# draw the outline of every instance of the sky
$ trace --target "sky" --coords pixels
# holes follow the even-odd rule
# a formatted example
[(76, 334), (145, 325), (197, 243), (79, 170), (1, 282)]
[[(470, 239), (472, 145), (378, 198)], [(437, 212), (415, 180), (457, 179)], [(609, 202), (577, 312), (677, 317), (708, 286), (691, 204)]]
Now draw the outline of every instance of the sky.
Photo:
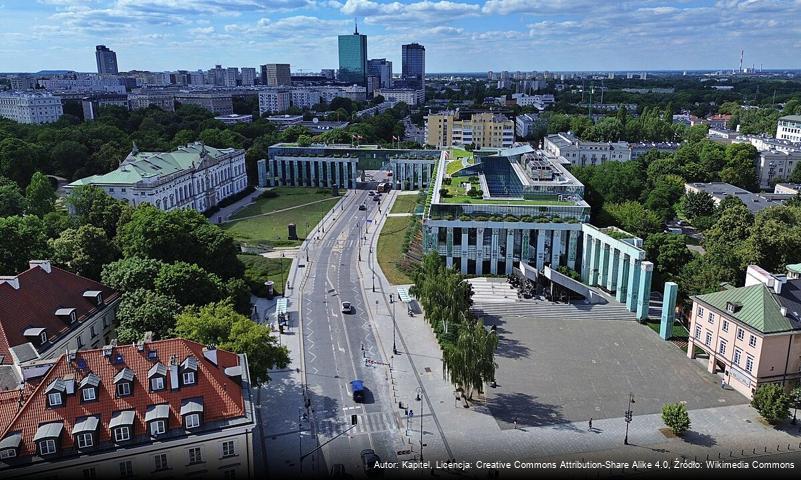
[(368, 35), (368, 58), (389, 58), (396, 73), (400, 71), (402, 43), (418, 42), (425, 46), (427, 72), (478, 72), (490, 70), (611, 71), (710, 69), (738, 67), (741, 48), (745, 50), (745, 66), (772, 68), (801, 68), (801, 0), (396, 0), (0, 0), (0, 71), (12, 72), (52, 69), (95, 71), (94, 45), (103, 44), (116, 51), (120, 70), (146, 70), (209, 69), (216, 64), (241, 67), (272, 63), (290, 63), (294, 72), (337, 68), (337, 35), (353, 33), (354, 19), (358, 19), (359, 32)]

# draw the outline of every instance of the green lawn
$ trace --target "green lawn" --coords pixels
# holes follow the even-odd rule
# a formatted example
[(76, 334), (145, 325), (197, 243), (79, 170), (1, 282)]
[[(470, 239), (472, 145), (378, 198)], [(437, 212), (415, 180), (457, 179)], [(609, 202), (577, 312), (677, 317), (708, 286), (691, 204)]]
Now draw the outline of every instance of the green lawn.
[[(268, 246), (296, 246), (301, 244), (308, 234), (339, 199), (328, 194), (318, 193), (316, 188), (280, 188), (278, 197), (258, 200), (238, 213), (235, 218), (252, 217), (226, 223), (220, 226), (236, 239), (246, 244)], [(287, 225), (292, 223), (296, 224), (299, 240), (287, 240), (288, 232)], [(294, 208), (292, 207), (324, 199), (324, 201)], [(292, 209), (261, 216), (254, 216), (277, 211), (288, 208)]]
[(250, 288), (251, 292), (261, 297), (266, 296), (266, 289), (264, 282), (271, 280), (274, 282), (274, 289), (276, 294), (280, 294), (287, 279), (288, 274), (292, 261), (290, 258), (266, 258), (259, 255), (238, 255), (239, 260), (244, 264), (246, 269), (244, 277), (246, 282)]
[(394, 203), (390, 213), (414, 213), (415, 209), (417, 205), (418, 197), (417, 195), (397, 195)]
[(403, 254), (402, 249), (406, 230), (410, 222), (412, 222), (414, 217), (387, 217), (380, 233), (377, 248), (377, 255), (379, 264), (386, 277), (391, 283), (395, 285), (412, 283), (412, 281), (400, 268), (399, 264)]
[[(670, 338), (688, 338), (689, 332), (678, 322), (674, 322)], [(646, 322), (647, 326), (658, 334), (659, 334), (661, 321), (650, 320)]]

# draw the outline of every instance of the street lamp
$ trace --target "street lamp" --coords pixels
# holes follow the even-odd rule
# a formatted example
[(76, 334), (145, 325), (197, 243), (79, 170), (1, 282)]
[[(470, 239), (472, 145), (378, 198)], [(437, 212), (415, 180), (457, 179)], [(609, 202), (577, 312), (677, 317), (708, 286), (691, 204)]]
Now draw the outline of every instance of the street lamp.
[(417, 395), (415, 400), (420, 401), (421, 406), (420, 409), (420, 421), (421, 425), (420, 430), (420, 461), (422, 462), (424, 461), (423, 452), (423, 405), (422, 388), (417, 386), (416, 391)]
[(285, 279), (285, 273), (283, 269), (283, 261), (285, 257), (285, 253), (283, 251), (281, 254), (281, 260), (280, 264), (282, 276), (282, 297), (285, 297), (285, 291), (286, 287), (284, 277)]
[(625, 433), (624, 444), (628, 446), (628, 435), (629, 425), (632, 420), (632, 416), (633, 414), (632, 410), (632, 406), (635, 402), (633, 395), (633, 393), (630, 393), (629, 396), (627, 407), (625, 414), (626, 429)]
[(393, 296), (394, 295), (390, 294), (390, 302), (392, 305), (392, 309), (393, 331), (393, 354), (398, 356), (398, 352), (396, 346), (396, 328), (397, 330), (396, 323), (395, 308), (395, 304), (393, 301)]

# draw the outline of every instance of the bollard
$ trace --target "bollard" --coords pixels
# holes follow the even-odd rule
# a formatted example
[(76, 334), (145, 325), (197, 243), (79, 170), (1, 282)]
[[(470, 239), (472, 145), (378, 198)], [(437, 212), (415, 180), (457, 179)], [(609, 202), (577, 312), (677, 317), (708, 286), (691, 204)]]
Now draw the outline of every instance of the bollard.
[(788, 452), (790, 449), (790, 444), (788, 444), (788, 448), (787, 446)]
[(753, 450), (753, 454), (755, 454), (755, 447)]
[(721, 454), (719, 451), (718, 453), (718, 457), (720, 460), (721, 456)]
[(777, 445), (777, 451), (780, 451), (780, 445)]
[(744, 456), (744, 450), (745, 449), (741, 450), (741, 456)]
[(734, 456), (733, 455), (733, 451), (730, 450), (730, 457)]
[(709, 456), (707, 453), (706, 460), (708, 461), (709, 460)]
[(767, 452), (767, 448), (765, 445), (764, 450), (765, 454)]

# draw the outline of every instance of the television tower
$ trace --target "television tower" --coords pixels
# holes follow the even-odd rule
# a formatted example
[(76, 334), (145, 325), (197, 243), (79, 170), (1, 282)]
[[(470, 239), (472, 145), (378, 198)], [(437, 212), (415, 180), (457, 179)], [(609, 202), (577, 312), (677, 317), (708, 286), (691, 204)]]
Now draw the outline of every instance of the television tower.
[(741, 50), (740, 65), (739, 72), (742, 73), (743, 73), (743, 59), (744, 51), (742, 48)]

